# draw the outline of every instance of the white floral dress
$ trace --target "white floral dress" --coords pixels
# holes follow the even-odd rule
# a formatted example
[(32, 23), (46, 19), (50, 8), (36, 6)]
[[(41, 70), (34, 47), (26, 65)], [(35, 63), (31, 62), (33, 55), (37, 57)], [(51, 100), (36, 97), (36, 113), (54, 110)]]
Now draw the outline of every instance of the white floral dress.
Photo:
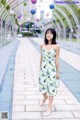
[(61, 80), (57, 80), (56, 77), (56, 67), (55, 63), (56, 55), (56, 50), (53, 48), (47, 52), (43, 47), (41, 52), (42, 56), (42, 64), (39, 74), (39, 89), (42, 93), (42, 94), (47, 92), (50, 96), (56, 96), (57, 92), (57, 89), (59, 85), (60, 81)]

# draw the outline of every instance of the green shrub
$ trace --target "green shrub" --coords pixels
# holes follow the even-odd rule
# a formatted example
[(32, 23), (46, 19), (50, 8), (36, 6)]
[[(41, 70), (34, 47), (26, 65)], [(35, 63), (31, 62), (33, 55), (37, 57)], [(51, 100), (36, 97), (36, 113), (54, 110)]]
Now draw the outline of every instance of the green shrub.
[(33, 33), (27, 32), (23, 33), (22, 31), (21, 33), (24, 38), (25, 36), (29, 37), (33, 36)]

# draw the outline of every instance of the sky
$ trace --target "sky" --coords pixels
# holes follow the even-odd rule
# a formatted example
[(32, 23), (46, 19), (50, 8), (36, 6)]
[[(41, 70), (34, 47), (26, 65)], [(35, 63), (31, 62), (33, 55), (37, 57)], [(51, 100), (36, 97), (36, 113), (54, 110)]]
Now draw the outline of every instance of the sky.
[[(52, 11), (49, 7), (50, 3), (51, 5), (53, 0), (37, 0), (37, 10), (36, 17), (39, 18), (40, 18), (40, 10), (44, 10), (44, 18), (51, 18), (52, 16)], [(49, 14), (49, 16), (46, 16), (46, 14)], [(41, 1), (43, 2), (40, 2)]]

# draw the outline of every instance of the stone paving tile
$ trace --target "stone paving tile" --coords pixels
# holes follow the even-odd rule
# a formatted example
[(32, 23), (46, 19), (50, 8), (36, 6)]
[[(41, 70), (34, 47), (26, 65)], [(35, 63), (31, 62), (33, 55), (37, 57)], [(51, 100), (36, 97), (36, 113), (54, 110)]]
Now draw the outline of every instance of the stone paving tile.
[(25, 107), (23, 106), (18, 105), (20, 106), (16, 105), (14, 105), (13, 108), (13, 110), (11, 111), (15, 112), (19, 112), (17, 111), (22, 112), (26, 111), (25, 110)]
[(79, 118), (80, 120), (80, 111), (73, 111), (73, 113), (75, 117), (75, 118)]
[(54, 112), (56, 111), (53, 111), (50, 116), (44, 116), (44, 111), (42, 114), (43, 118), (54, 118), (52, 119), (57, 118), (57, 119), (60, 118), (58, 119), (64, 118), (64, 120), (67, 118), (67, 119), (70, 118), (68, 119), (73, 118), (74, 118), (73, 114), (71, 112), (65, 111), (67, 112), (62, 111), (58, 112), (59, 111)]
[(14, 82), (14, 86), (19, 83), (19, 85), (24, 85), (24, 81), (18, 81), (20, 82), (16, 81)]
[(75, 110), (80, 110), (80, 105), (55, 105), (55, 107), (57, 111), (62, 110), (62, 111), (65, 110), (63, 111), (70, 110), (68, 111)]
[(14, 96), (14, 100), (24, 100), (25, 98), (25, 96), (24, 95), (20, 96), (22, 95), (16, 95), (18, 96)]
[[(40, 119), (41, 118), (36, 119), (30, 118), (32, 119), (29, 118), (27, 119), (18, 119), (21, 120), (54, 120), (52, 119), (54, 118), (50, 119), (44, 119), (46, 118)], [(80, 120), (78, 119), (69, 119), (72, 120)], [(54, 119), (55, 120), (61, 120), (59, 119)], [(15, 120), (17, 120), (16, 118)], [(13, 118), (13, 120), (14, 120), (14, 119)]]
[(75, 104), (79, 104), (80, 105), (79, 101), (75, 100), (65, 100), (67, 104), (71, 104), (69, 105), (73, 104), (74, 105)]
[(26, 96), (26, 98), (27, 100), (32, 99), (33, 100), (38, 99), (42, 99), (43, 97), (42, 96), (34, 95), (30, 95)]
[(14, 120), (18, 119), (16, 120), (24, 119), (22, 120), (27, 119), (27, 120), (30, 119), (35, 119), (42, 118), (41, 115), (41, 113), (39, 112), (14, 112), (12, 116), (12, 119)]
[(80, 120), (80, 119), (59, 119), (62, 120)]
[(20, 85), (21, 84), (18, 85), (14, 84), (14, 88), (27, 88), (34, 89), (35, 85), (30, 85), (26, 84)]
[(13, 93), (14, 96), (18, 96), (18, 95), (20, 96), (24, 95), (25, 96), (30, 95), (34, 95), (32, 94), (37, 95), (37, 92), (33, 91), (34, 92), (29, 91), (31, 92), (25, 91), (23, 92), (19, 91), (21, 92), (17, 91), (19, 92)]
[(58, 94), (60, 92), (60, 95), (68, 95), (72, 96), (72, 93), (68, 91), (65, 91), (61, 92), (59, 90)]
[[(65, 100), (58, 100), (54, 99), (53, 105), (66, 105), (66, 104)], [(45, 104), (48, 104), (48, 100), (47, 100)], [(40, 99), (39, 102), (40, 104)]]
[[(28, 111), (33, 112), (31, 111), (35, 112), (38, 111), (36, 112), (41, 112), (46, 110), (47, 106), (45, 105), (42, 107), (38, 105), (31, 105), (33, 106), (30, 105), (28, 106), (26, 106), (26, 111)], [(52, 111), (55, 111), (55, 108), (53, 107)]]
[(17, 87), (19, 88), (15, 87), (14, 86), (14, 91), (24, 91), (24, 87)]
[(37, 91), (39, 89), (35, 87), (30, 87), (32, 88), (25, 88), (25, 90), (32, 91)]
[(61, 80), (60, 86), (58, 90), (59, 92), (55, 98), (53, 104), (53, 110), (51, 115), (46, 117), (43, 116), (45, 111), (47, 107), (48, 102), (47, 100), (45, 104), (42, 108), (39, 104), (41, 99), (42, 101), (43, 97), (39, 91), (38, 85), (39, 85), (38, 81), (39, 69), (39, 54), (33, 46), (28, 40), (26, 42), (24, 38), (20, 41), (21, 43), (18, 49), (16, 58), (15, 71), (14, 81), (13, 98), (13, 105), (12, 120), (43, 120), (41, 119), (48, 120), (77, 120), (78, 117), (79, 119), (80, 109), (80, 105), (76, 99), (71, 93), (68, 89)]
[(73, 100), (77, 99), (73, 96), (69, 95), (60, 95), (56, 96), (56, 99), (75, 99)]
[(34, 100), (13, 100), (13, 105), (39, 105), (38, 99), (37, 101), (36, 99), (34, 103)]
[[(50, 119), (45, 119), (47, 118), (39, 119), (40, 118), (36, 119), (36, 120), (54, 120), (52, 119), (54, 118)], [(27, 119), (30, 120), (35, 120), (35, 119)], [(55, 120), (59, 120), (61, 119), (53, 119)], [(25, 120), (27, 120), (26, 118)], [(72, 120), (73, 120), (73, 119), (72, 118)]]

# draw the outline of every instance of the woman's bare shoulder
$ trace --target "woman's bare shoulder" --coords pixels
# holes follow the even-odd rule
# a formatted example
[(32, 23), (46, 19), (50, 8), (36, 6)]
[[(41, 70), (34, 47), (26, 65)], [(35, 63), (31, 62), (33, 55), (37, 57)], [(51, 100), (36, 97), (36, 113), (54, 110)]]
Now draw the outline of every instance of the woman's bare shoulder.
[(55, 45), (57, 46), (55, 47), (60, 48), (60, 45), (58, 44)]
[(55, 47), (56, 50), (59, 50), (60, 49), (60, 45), (58, 44), (56, 44)]
[(60, 45), (58, 44), (56, 44), (56, 50), (59, 51), (60, 49)]

